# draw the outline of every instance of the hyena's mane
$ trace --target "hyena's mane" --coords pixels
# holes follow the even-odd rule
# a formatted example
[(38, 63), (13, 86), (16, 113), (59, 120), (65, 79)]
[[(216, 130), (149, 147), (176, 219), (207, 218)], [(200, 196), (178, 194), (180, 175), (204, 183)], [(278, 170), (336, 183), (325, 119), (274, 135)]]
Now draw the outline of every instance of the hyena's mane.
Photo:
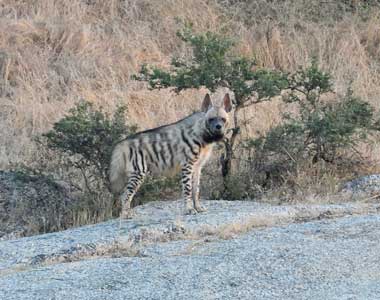
[(148, 134), (153, 133), (158, 133), (161, 131), (163, 131), (169, 127), (177, 125), (180, 123), (185, 123), (190, 120), (195, 118), (196, 117), (202, 118), (205, 114), (202, 112), (194, 112), (194, 113), (186, 117), (175, 122), (150, 129), (144, 130), (145, 131), (140, 131), (131, 135), (120, 141), (121, 142), (125, 140), (128, 140), (136, 138), (140, 135)]

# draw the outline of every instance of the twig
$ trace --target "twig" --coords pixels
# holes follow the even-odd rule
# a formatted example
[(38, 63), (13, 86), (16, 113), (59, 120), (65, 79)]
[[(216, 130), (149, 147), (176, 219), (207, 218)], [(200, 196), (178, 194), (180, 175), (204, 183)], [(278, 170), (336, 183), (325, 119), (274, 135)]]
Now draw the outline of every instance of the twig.
[(378, 194), (376, 194), (370, 197), (364, 199), (363, 202), (366, 202), (370, 200), (375, 199), (380, 197), (380, 193)]
[(281, 147), (283, 151), (287, 152), (286, 153), (295, 164), (296, 162), (296, 161), (287, 150), (283, 147)]

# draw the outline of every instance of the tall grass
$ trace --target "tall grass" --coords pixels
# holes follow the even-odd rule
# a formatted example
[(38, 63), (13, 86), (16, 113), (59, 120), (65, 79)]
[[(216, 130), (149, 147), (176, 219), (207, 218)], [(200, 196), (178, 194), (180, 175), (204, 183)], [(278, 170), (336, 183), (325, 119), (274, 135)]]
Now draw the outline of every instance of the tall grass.
[[(214, 30), (231, 35), (238, 41), (238, 51), (242, 54), (255, 56), (260, 66), (291, 71), (310, 62), (312, 57), (317, 57), (322, 67), (332, 73), (335, 83), (334, 89), (338, 93), (344, 93), (348, 85), (352, 84), (355, 94), (379, 108), (380, 78), (379, 66), (380, 58), (380, 10), (376, 5), (365, 6), (366, 1), (286, 1), (168, 0), (161, 1), (139, 0), (40, 0), (32, 1), (2, 0), (0, 11), (0, 169), (7, 169), (21, 163), (33, 167), (43, 159), (33, 137), (50, 129), (53, 123), (59, 119), (79, 100), (85, 99), (112, 112), (120, 102), (128, 105), (129, 120), (141, 129), (149, 128), (179, 119), (198, 107), (205, 90), (189, 91), (175, 95), (166, 90), (150, 92), (144, 84), (131, 81), (130, 76), (138, 71), (139, 66), (144, 63), (167, 67), (173, 54), (181, 54), (185, 50), (175, 34), (183, 22), (192, 22), (196, 31)], [(248, 121), (243, 137), (252, 136), (264, 132), (279, 121), (279, 112), (285, 108), (278, 100), (248, 108), (241, 114)], [(367, 158), (377, 161), (380, 155), (369, 146), (360, 150)]]

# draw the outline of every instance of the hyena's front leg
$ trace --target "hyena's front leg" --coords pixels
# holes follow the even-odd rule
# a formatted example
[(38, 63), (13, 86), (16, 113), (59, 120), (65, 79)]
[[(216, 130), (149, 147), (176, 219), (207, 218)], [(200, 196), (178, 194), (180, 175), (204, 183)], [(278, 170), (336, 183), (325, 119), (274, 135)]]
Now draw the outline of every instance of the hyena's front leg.
[(199, 194), (200, 192), (199, 183), (200, 185), (201, 168), (200, 164), (197, 164), (194, 168), (192, 184), (193, 191), (192, 198), (193, 196), (193, 201), (194, 209), (199, 213), (207, 211), (207, 209), (203, 206), (200, 203), (200, 199)]
[(122, 209), (120, 217), (123, 219), (129, 219), (133, 217), (133, 212), (131, 208), (131, 203), (133, 199), (134, 196), (141, 185), (144, 179), (146, 174), (144, 173), (139, 173), (135, 172), (137, 173), (132, 173), (128, 178), (128, 182), (121, 195), (121, 199)]
[(192, 193), (193, 167), (193, 163), (186, 163), (182, 168), (182, 191), (185, 204), (185, 214), (194, 214), (198, 212), (193, 208), (192, 198)]

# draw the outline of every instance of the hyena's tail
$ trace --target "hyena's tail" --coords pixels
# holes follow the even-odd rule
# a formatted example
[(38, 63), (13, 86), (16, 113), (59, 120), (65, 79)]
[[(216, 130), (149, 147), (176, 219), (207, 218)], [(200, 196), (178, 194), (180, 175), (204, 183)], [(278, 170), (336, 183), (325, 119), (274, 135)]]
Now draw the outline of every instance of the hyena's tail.
[(126, 177), (126, 157), (128, 157), (126, 152), (129, 147), (123, 147), (119, 143), (114, 149), (112, 153), (110, 167), (110, 172), (109, 177), (110, 181), (111, 189), (114, 194), (118, 194), (122, 191), (125, 186), (127, 178)]

